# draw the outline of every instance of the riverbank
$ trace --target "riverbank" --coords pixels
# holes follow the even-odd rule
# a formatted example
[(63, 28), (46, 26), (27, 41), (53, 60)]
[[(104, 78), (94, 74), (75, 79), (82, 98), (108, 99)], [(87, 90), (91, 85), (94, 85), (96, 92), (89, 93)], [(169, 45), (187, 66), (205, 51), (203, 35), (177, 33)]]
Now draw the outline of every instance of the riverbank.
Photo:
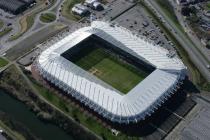
[[(12, 65), (1, 74), (0, 87), (7, 91), (11, 96), (17, 99), (26, 105), (33, 113), (37, 117), (41, 120), (48, 125), (53, 125), (58, 127), (74, 138), (79, 140), (88, 139), (92, 140), (97, 139), (95, 136), (90, 134), (83, 129), (82, 128), (79, 124), (75, 123), (68, 119), (68, 118), (40, 99), (39, 98), (30, 87), (28, 84), (24, 79), (24, 78), (20, 73), (15, 65)], [(54, 135), (59, 135), (55, 131)], [(43, 127), (40, 131), (44, 131)], [(51, 138), (51, 139), (57, 139), (55, 138)]]
[[(0, 125), (5, 132), (6, 130), (6, 132), (11, 140), (38, 140), (38, 139), (28, 128), (24, 126), (25, 125), (17, 121), (12, 117), (10, 116), (6, 113), (2, 111), (0, 111)], [(2, 96), (6, 96), (4, 95), (1, 94), (4, 94), (5, 93), (2, 93), (4, 91), (0, 91), (2, 92), (0, 93), (1, 95), (1, 99), (2, 97)]]
[(26, 72), (25, 73), (26, 75), (30, 80), (33, 84), (36, 89), (38, 90), (40, 95), (46, 100), (61, 110), (67, 115), (69, 116), (82, 126), (87, 128), (91, 131), (99, 136), (103, 139), (114, 140), (118, 140), (130, 138), (134, 139), (138, 139), (137, 137), (133, 136), (129, 136), (124, 133), (117, 131), (117, 137), (112, 131), (113, 128), (108, 123), (92, 110), (86, 107), (82, 104), (73, 98), (72, 98), (70, 94), (69, 96), (64, 92), (58, 88), (43, 79), (36, 70), (34, 66), (32, 66), (32, 73)]

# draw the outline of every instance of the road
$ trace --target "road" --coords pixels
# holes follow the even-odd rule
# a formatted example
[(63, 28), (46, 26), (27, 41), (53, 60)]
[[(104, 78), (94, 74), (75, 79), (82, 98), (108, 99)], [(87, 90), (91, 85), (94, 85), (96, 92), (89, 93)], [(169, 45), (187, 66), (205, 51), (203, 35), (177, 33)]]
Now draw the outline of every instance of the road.
[[(12, 23), (13, 30), (9, 33), (1, 38), (0, 41), (1, 48), (0, 49), (0, 53), (3, 54), (9, 49), (14, 46), (28, 36), (42, 29), (47, 26), (49, 26), (55, 22), (53, 22), (48, 24), (44, 24), (40, 22), (39, 17), (41, 13), (48, 12), (52, 11), (53, 9), (57, 11), (55, 12), (59, 12), (58, 7), (59, 9), (60, 4), (65, 0), (57, 0), (55, 3), (45, 10), (37, 14), (34, 20), (34, 24), (33, 25), (24, 35), (20, 37), (16, 40), (8, 42), (8, 38), (12, 35), (17, 34), (21, 29), (19, 22), (21, 18), (24, 15), (19, 15), (13, 19), (10, 19), (2, 17), (0, 17), (5, 19), (3, 20), (7, 20), (7, 23)], [(28, 15), (32, 13), (38, 9), (42, 8), (44, 6), (41, 4), (39, 5), (30, 11), (25, 13), (24, 16)]]
[(210, 63), (209, 62), (197, 49), (196, 47), (188, 38), (175, 24), (166, 14), (159, 6), (156, 2), (157, 1), (152, 0), (148, 0), (144, 2), (152, 9), (156, 11), (156, 15), (157, 13), (159, 18), (160, 16), (164, 22), (165, 26), (171, 31), (174, 36), (179, 42), (182, 46), (187, 52), (190, 58), (195, 65), (199, 70), (203, 76), (203, 78), (204, 76), (209, 83), (210, 81), (210, 72), (208, 68), (205, 66)]
[(41, 4), (39, 5), (38, 5), (34, 7), (33, 6), (31, 10), (27, 10), (22, 14), (20, 14), (16, 16), (13, 15), (13, 18), (7, 18), (7, 16), (12, 16), (12, 15), (1, 10), (0, 11), (2, 13), (3, 13), (1, 17), (1, 19), (2, 19), (7, 23), (12, 23), (12, 26), (13, 30), (1, 38), (1, 41), (0, 39), (2, 47), (6, 47), (10, 48), (7, 46), (13, 46), (16, 42), (16, 40), (11, 42), (8, 42), (8, 38), (9, 39), (11, 35), (14, 35), (20, 32), (21, 30), (21, 26), (19, 22), (20, 22), (21, 18), (23, 18), (23, 17), (32, 13), (38, 9), (42, 8), (44, 6)]
[(210, 50), (205, 47), (201, 42), (201, 41), (192, 30), (189, 25), (185, 22), (184, 16), (182, 16), (181, 11), (181, 7), (177, 5), (175, 1), (173, 0), (169, 0), (173, 6), (174, 8), (174, 10), (179, 22), (187, 34), (196, 46), (199, 51), (202, 52), (203, 56), (204, 54), (207, 60), (208, 58), (209, 63), (210, 61)]

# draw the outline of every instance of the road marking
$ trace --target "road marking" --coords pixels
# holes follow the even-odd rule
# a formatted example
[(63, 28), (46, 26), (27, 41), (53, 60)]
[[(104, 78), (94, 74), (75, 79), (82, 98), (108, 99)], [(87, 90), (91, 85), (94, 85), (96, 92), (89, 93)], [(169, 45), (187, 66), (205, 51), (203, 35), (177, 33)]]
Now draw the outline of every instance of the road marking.
[(149, 125), (156, 129), (160, 132), (166, 135), (168, 134), (165, 132), (165, 131), (151, 123), (149, 123)]
[(186, 121), (185, 118), (184, 118), (176, 113), (172, 111), (165, 107), (163, 108), (168, 111), (179, 118), (185, 121)]

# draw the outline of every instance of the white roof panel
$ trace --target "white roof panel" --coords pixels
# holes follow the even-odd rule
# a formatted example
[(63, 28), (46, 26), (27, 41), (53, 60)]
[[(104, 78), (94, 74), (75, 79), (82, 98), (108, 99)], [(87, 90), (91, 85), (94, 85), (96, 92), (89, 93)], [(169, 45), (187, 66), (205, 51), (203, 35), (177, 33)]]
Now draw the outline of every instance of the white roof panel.
[[(121, 118), (128, 118), (125, 120), (131, 121), (144, 119), (149, 114), (163, 101), (168, 97), (181, 79), (182, 81), (185, 76), (186, 68), (179, 58), (176, 57), (172, 58), (167, 57), (168, 51), (160, 47), (150, 43), (142, 37), (138, 37), (126, 29), (122, 27), (110, 25), (109, 23), (104, 22), (94, 21), (91, 26), (82, 28), (71, 34), (42, 52), (38, 59), (39, 69), (49, 73), (52, 77), (56, 77), (58, 83), (61, 81), (65, 83), (77, 92), (77, 96), (81, 95), (89, 99), (88, 106), (92, 106), (93, 103), (104, 110), (103, 114), (111, 114), (114, 121), (125, 123)], [(156, 67), (156, 70), (154, 71), (134, 88), (125, 95), (123, 95), (117, 90), (77, 66), (60, 55), (93, 34), (96, 35), (111, 43), (130, 54), (135, 56), (143, 61)]]

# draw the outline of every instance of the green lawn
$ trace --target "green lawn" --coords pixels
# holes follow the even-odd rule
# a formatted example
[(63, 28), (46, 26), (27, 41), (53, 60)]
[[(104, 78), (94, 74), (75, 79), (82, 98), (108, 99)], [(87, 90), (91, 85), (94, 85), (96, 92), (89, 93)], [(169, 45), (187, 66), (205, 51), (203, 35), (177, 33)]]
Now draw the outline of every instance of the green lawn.
[(78, 20), (82, 18), (78, 16), (77, 16), (73, 14), (72, 14), (71, 10), (74, 5), (78, 3), (84, 2), (84, 0), (65, 0), (65, 1), (62, 8), (61, 13), (62, 15), (68, 19), (77, 21)]
[(11, 31), (12, 31), (12, 28), (8, 27), (4, 28), (1, 32), (0, 30), (0, 39), (2, 37)]
[(173, 8), (168, 0), (157, 0), (157, 3), (162, 9), (169, 18), (174, 22), (177, 27), (178, 28), (184, 33), (182, 26), (180, 25), (176, 16), (174, 12)]
[(106, 58), (101, 61), (101, 62), (94, 66), (94, 67), (102, 72), (103, 73), (96, 76), (100, 78), (100, 79), (106, 82), (115, 88), (124, 93), (128, 93), (129, 91), (146, 77), (147, 76), (136, 73), (131, 70), (130, 70), (117, 62), (109, 58)]
[(8, 61), (4, 60), (6, 59), (0, 58), (0, 68), (6, 66), (8, 63)]
[[(120, 59), (115, 55), (107, 53), (104, 48), (98, 47), (85, 47), (78, 52), (71, 61), (85, 70), (88, 71), (93, 74), (100, 79), (123, 93), (127, 93), (146, 77), (149, 74), (142, 70), (137, 70), (137, 68)], [(76, 55), (79, 54), (79, 56)]]
[[(34, 85), (34, 86), (39, 92), (41, 96), (42, 96), (48, 101), (60, 109), (75, 120), (79, 123), (95, 133), (104, 139), (111, 140), (123, 140), (128, 138), (127, 134), (121, 133), (117, 136), (114, 136), (111, 131), (111, 130), (105, 127), (93, 118), (94, 117), (88, 116), (77, 107), (66, 100), (64, 100), (60, 95), (53, 93), (55, 92), (50, 91), (42, 84), (37, 81), (30, 75), (28, 75), (29, 79), (31, 80)], [(132, 140), (136, 140), (140, 138), (134, 137), (132, 137)]]
[(40, 19), (41, 21), (45, 23), (49, 23), (55, 21), (56, 19), (56, 15), (52, 13), (43, 13), (45, 14), (41, 14)]
[[(24, 27), (20, 27), (25, 29), (21, 29), (21, 31), (11, 36), (8, 40), (9, 41), (13, 41), (19, 38), (20, 37), (32, 27), (34, 23), (34, 19), (36, 15), (37, 14), (33, 14), (31, 15), (26, 17), (26, 22), (24, 24), (22, 23), (19, 24), (23, 24), (20, 26), (26, 26)], [(24, 25), (25, 24), (27, 25)]]
[(0, 21), (0, 29), (3, 28), (4, 24), (4, 23), (1, 19)]
[(210, 11), (210, 2), (207, 2), (206, 6), (208, 11), (209, 9)]

